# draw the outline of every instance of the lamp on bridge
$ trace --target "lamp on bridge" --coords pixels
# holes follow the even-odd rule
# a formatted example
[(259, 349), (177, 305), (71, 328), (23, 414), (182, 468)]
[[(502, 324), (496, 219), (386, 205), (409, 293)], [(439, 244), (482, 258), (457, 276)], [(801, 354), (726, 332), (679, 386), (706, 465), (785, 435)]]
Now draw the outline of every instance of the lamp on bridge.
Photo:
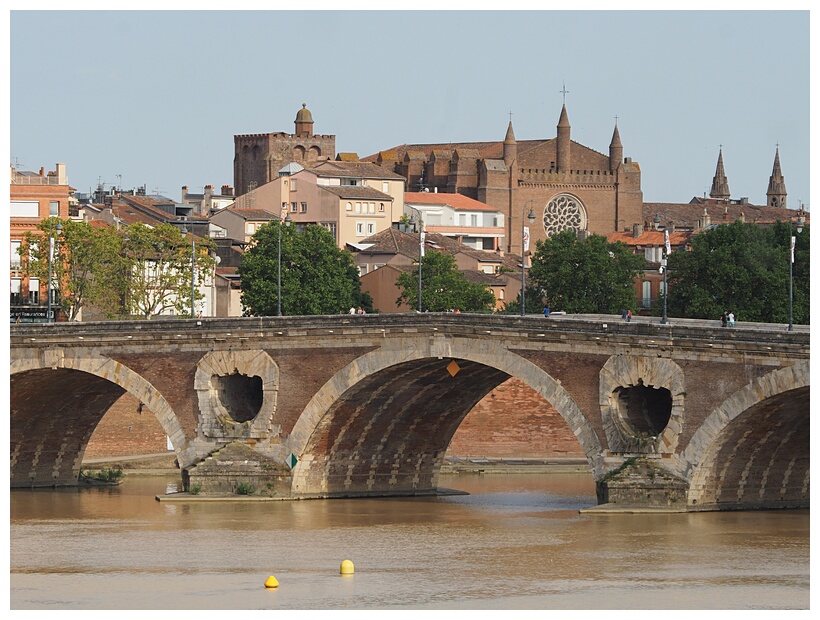
[[(423, 219), (419, 210), (408, 206), (408, 208), (417, 213), (419, 218), (418, 226), (419, 240), (419, 254), (418, 285), (418, 312), (422, 312), (422, 259), (424, 255), (424, 248), (425, 236)], [(415, 227), (415, 221), (411, 215), (409, 223)]]
[[(789, 318), (788, 331), (793, 331), (793, 268), (795, 253), (796, 237), (794, 234), (790, 234), (790, 261), (789, 302)], [(805, 222), (805, 218), (802, 214), (802, 206), (801, 204), (800, 214), (797, 219), (797, 224), (796, 233), (801, 233)], [(792, 222), (790, 217), (790, 233), (792, 233)]]
[(51, 229), (49, 233), (48, 275), (47, 290), (47, 323), (54, 322), (55, 317), (52, 315), (52, 310), (54, 290), (52, 276), (52, 264), (54, 259), (55, 237), (59, 237), (62, 231), (62, 224), (58, 221), (55, 228), (54, 223), (54, 217), (51, 220)]
[[(522, 211), (522, 259), (521, 263), (522, 269), (521, 279), (520, 308), (520, 316), (525, 316), (525, 282), (526, 260), (526, 254), (529, 249), (529, 232), (525, 225), (525, 219), (523, 213), (534, 200), (530, 200), (526, 202)], [(526, 217), (531, 225), (535, 220), (535, 215), (531, 208)]]
[(292, 221), (292, 219), (288, 213), (284, 219), (280, 215), (277, 230), (278, 230), (277, 257), (277, 316), (282, 316), (282, 306), (281, 299), (282, 295), (281, 282), (281, 231), (282, 223), (289, 227)]

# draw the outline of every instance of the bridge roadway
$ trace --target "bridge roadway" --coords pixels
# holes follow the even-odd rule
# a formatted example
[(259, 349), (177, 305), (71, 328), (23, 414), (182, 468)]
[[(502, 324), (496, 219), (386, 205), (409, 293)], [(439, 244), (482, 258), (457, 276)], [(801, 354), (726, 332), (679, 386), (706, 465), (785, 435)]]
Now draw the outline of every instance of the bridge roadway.
[(785, 326), (739, 324), (732, 330), (715, 322), (636, 318), (629, 324), (614, 316), (518, 316), (427, 313), (11, 325), (10, 438), (12, 487), (51, 487), (77, 484), (85, 446), (105, 411), (127, 390), (158, 418), (173, 444), (186, 486), (205, 494), (231, 493), (243, 482), (257, 494), (285, 498), (435, 494), (446, 448), (456, 429), (473, 406), (502, 382), (513, 376), (529, 385), (560, 413), (577, 438), (596, 481), (599, 504), (676, 507), (690, 510), (809, 506), (809, 327), (786, 331)]

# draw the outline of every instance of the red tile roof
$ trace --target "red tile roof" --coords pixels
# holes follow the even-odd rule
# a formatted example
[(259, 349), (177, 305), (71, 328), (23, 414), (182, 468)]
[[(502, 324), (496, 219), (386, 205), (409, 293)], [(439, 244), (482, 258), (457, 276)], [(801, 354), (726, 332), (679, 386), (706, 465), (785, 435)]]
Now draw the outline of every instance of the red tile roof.
[(405, 192), (405, 203), (412, 203), (428, 205), (444, 205), (449, 206), (456, 210), (498, 212), (499, 210), (492, 206), (457, 193)]

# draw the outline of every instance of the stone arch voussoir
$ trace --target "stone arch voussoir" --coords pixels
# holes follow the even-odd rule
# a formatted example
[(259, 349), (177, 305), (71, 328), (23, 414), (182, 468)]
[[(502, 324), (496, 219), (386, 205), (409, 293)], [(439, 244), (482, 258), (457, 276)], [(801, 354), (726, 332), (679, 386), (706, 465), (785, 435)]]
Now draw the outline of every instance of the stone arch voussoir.
[(700, 426), (678, 459), (678, 468), (681, 476), (690, 480), (690, 494), (696, 493), (699, 488), (698, 477), (706, 474), (705, 461), (709, 452), (724, 430), (732, 421), (751, 407), (772, 397), (791, 390), (810, 386), (810, 364), (808, 360), (797, 364), (775, 370), (753, 381), (730, 396), (714, 410), (709, 415)]
[(11, 375), (29, 371), (50, 368), (59, 368), (84, 372), (107, 380), (119, 386), (146, 405), (154, 414), (173, 445), (180, 467), (184, 467), (197, 460), (194, 445), (188, 441), (175, 413), (167, 401), (156, 388), (139, 374), (123, 364), (105, 356), (89, 352), (75, 353), (61, 349), (51, 350), (47, 349), (35, 358), (28, 358), (13, 360), (11, 366)]
[[(384, 347), (361, 356), (340, 370), (322, 386), (304, 409), (287, 440), (281, 444), (279, 458), (285, 461), (291, 453), (300, 457), (319, 422), (332, 405), (350, 388), (366, 377), (398, 364), (430, 357), (464, 359), (498, 369), (526, 383), (551, 403), (568, 424), (580, 443), (595, 477), (599, 477), (605, 473), (600, 441), (592, 426), (567, 391), (553, 378), (538, 366), (496, 343), (482, 342), (478, 348), (473, 340), (441, 336), (394, 339)], [(298, 486), (300, 470), (308, 468), (309, 462), (300, 461), (294, 470), (294, 486)]]

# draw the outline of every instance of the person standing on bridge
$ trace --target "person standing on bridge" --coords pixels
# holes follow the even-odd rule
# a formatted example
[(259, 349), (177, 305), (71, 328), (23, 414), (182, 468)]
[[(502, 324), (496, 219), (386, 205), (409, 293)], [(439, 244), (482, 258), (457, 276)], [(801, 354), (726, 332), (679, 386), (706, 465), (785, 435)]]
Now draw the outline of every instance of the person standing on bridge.
[(721, 325), (722, 327), (726, 327), (728, 323), (728, 313), (725, 309), (723, 313), (721, 316)]
[(728, 323), (729, 327), (734, 327), (735, 325), (735, 316), (733, 312), (729, 312), (728, 317)]
[(627, 310), (626, 315), (626, 319), (627, 323), (629, 323), (631, 322), (632, 314), (631, 310)]

